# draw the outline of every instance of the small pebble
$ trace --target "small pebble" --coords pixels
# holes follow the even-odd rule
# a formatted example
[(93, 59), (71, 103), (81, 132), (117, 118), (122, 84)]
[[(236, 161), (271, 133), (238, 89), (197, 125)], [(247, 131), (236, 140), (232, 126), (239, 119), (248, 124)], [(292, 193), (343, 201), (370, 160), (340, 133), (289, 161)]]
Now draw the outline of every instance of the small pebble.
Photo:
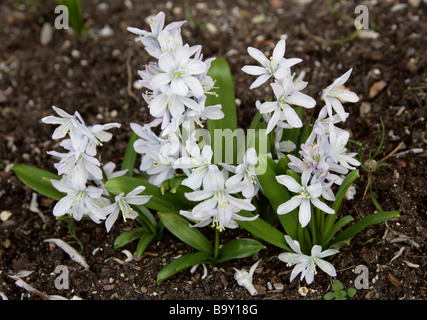
[(53, 31), (52, 27), (50, 23), (44, 23), (44, 24), (42, 27), (42, 28), (40, 36), (40, 43), (44, 46), (45, 46), (50, 43), (53, 37)]

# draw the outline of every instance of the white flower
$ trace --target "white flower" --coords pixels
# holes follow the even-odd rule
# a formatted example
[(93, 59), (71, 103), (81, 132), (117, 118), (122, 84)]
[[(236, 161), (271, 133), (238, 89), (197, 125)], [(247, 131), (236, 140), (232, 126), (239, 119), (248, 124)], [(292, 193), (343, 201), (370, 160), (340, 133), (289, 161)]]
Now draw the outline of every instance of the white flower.
[(200, 110), (202, 111), (191, 109), (187, 109), (183, 116), (181, 120), (183, 127), (188, 130), (194, 130), (198, 127), (203, 128), (204, 126), (203, 122), (207, 119), (216, 120), (221, 119), (225, 116), (222, 110), (222, 106), (219, 104), (211, 106), (205, 106), (205, 97), (200, 99), (199, 103), (202, 108)]
[(193, 99), (187, 97), (183, 95), (179, 95), (175, 93), (168, 87), (166, 87), (166, 90), (155, 95), (155, 96), (149, 104), (149, 108), (150, 114), (154, 117), (161, 117), (165, 116), (170, 117), (164, 113), (168, 112), (172, 118), (179, 118), (184, 112), (186, 107), (196, 110), (196, 111), (200, 109), (200, 105)]
[(343, 122), (346, 120), (346, 114), (343, 106), (340, 100), (346, 101), (354, 103), (359, 101), (359, 97), (353, 92), (346, 90), (339, 89), (348, 79), (351, 75), (352, 69), (349, 69), (345, 74), (338, 78), (329, 86), (322, 91), (321, 94), (322, 99), (325, 101), (327, 110), (329, 117), (332, 117), (332, 109), (334, 109)]
[(60, 145), (70, 152), (66, 153), (61, 153), (54, 151), (50, 151), (46, 153), (56, 157), (62, 159), (57, 163), (53, 165), (57, 170), (59, 175), (64, 175), (70, 177), (74, 181), (81, 181), (78, 183), (86, 183), (87, 179), (93, 178), (97, 180), (102, 180), (102, 171), (100, 168), (100, 162), (96, 158), (85, 153), (79, 150), (75, 150), (70, 139), (66, 139), (61, 142)]
[(336, 212), (317, 198), (322, 195), (322, 187), (321, 183), (313, 183), (308, 186), (307, 187), (308, 181), (311, 177), (310, 175), (302, 175), (302, 186), (292, 177), (287, 175), (281, 175), (276, 177), (277, 181), (288, 188), (291, 192), (299, 194), (279, 206), (277, 210), (277, 214), (285, 214), (290, 212), (299, 206), (299, 221), (302, 227), (305, 227), (311, 219), (311, 204), (312, 204), (323, 211), (329, 214), (333, 214)]
[(302, 127), (302, 122), (298, 115), (290, 105), (295, 105), (307, 108), (313, 108), (316, 103), (314, 99), (298, 91), (291, 77), (287, 77), (279, 82), (270, 83), (277, 100), (272, 102), (264, 102), (259, 109), (261, 114), (274, 112), (268, 122), (267, 133), (271, 132), (276, 126), (280, 120), (286, 120), (289, 125), (294, 128), (298, 128)]
[(347, 143), (350, 136), (348, 132), (344, 130), (338, 131), (334, 130), (330, 130), (330, 151), (328, 155), (333, 161), (333, 162), (338, 164), (345, 169), (353, 170), (357, 168), (351, 166), (351, 165), (355, 166), (359, 166), (360, 162), (353, 158), (358, 153), (348, 153), (345, 147)]
[(113, 128), (119, 128), (121, 125), (118, 123), (109, 123), (103, 125), (97, 124), (93, 126), (88, 127), (91, 134), (91, 136), (85, 135), (86, 145), (85, 151), (88, 155), (92, 156), (96, 156), (96, 150), (97, 146), (102, 146), (104, 142), (107, 142), (111, 140), (113, 136), (112, 134), (106, 131)]
[(86, 135), (90, 135), (90, 132), (85, 125), (83, 120), (81, 116), (77, 111), (72, 116), (63, 110), (54, 106), (52, 107), (60, 117), (50, 116), (45, 117), (40, 120), (47, 124), (59, 124), (60, 126), (56, 128), (52, 136), (53, 139), (57, 139), (64, 138), (68, 133), (70, 137), (73, 144), (74, 149), (79, 149), (82, 142), (82, 138)]
[(159, 89), (170, 84), (170, 86), (172, 93), (183, 96), (186, 96), (189, 91), (189, 89), (194, 96), (199, 97), (204, 95), (204, 90), (199, 80), (195, 76), (200, 74), (206, 71), (206, 65), (201, 61), (190, 58), (192, 51), (189, 47), (184, 46), (177, 49), (173, 56), (170, 52), (166, 52), (159, 57), (158, 65), (163, 72), (155, 75), (149, 84), (155, 89)]
[(208, 182), (209, 172), (211, 170), (215, 170), (218, 168), (211, 163), (213, 153), (210, 145), (205, 145), (201, 151), (198, 144), (192, 141), (186, 141), (186, 150), (189, 154), (189, 156), (183, 156), (176, 160), (173, 167), (176, 169), (191, 169), (191, 172), (187, 178), (182, 181), (182, 185), (187, 186), (192, 189), (195, 190), (206, 184)]
[(281, 127), (276, 127), (275, 130), (275, 142), (274, 146), (275, 148), (276, 154), (279, 159), (285, 156), (285, 153), (289, 153), (296, 149), (296, 144), (293, 142), (289, 140), (282, 141), (283, 132), (283, 128)]
[(173, 22), (164, 27), (165, 20), (165, 16), (164, 12), (160, 12), (149, 22), (150, 26), (151, 32), (132, 27), (128, 27), (127, 30), (140, 36), (135, 41), (141, 41), (144, 45), (147, 52), (153, 57), (158, 58), (162, 51), (161, 47), (159, 43), (159, 36), (162, 34), (169, 33), (180, 28), (186, 21)]
[(142, 205), (146, 203), (150, 200), (151, 196), (138, 195), (145, 190), (145, 186), (140, 186), (129, 192), (125, 197), (123, 192), (115, 197), (115, 202), (103, 208), (103, 210), (106, 216), (109, 215), (105, 222), (105, 225), (108, 233), (110, 231), (112, 226), (117, 219), (120, 212), (121, 212), (124, 220), (126, 223), (126, 219), (134, 219), (139, 215), (133, 209), (130, 205)]
[(250, 89), (256, 88), (266, 82), (272, 76), (277, 79), (282, 79), (287, 76), (290, 72), (290, 67), (303, 60), (298, 58), (285, 59), (284, 56), (286, 48), (286, 44), (285, 40), (280, 40), (277, 44), (270, 59), (269, 59), (258, 49), (251, 47), (247, 49), (250, 56), (251, 56), (260, 63), (263, 67), (257, 66), (243, 66), (242, 71), (251, 75), (260, 76), (251, 84)]
[(92, 186), (87, 186), (80, 182), (73, 182), (68, 178), (64, 178), (60, 180), (51, 180), (52, 185), (58, 190), (66, 194), (55, 206), (52, 213), (56, 216), (62, 216), (69, 213), (75, 220), (80, 221), (84, 215), (88, 215), (94, 222), (98, 223), (105, 218), (105, 214), (98, 204), (103, 192), (103, 189)]
[(299, 242), (286, 235), (285, 238), (290, 247), (295, 253), (291, 253), (289, 252), (280, 254), (278, 258), (289, 266), (295, 265), (290, 277), (290, 281), (291, 283), (300, 272), (301, 274), (300, 282), (305, 278), (308, 285), (312, 283), (316, 274), (316, 266), (331, 276), (336, 276), (336, 270), (332, 264), (322, 259), (323, 258), (339, 253), (339, 250), (329, 249), (322, 252), (322, 247), (318, 245), (312, 247), (310, 256), (304, 255), (301, 251)]
[(241, 188), (242, 195), (248, 199), (254, 197), (257, 193), (259, 189), (260, 185), (255, 171), (255, 167), (258, 161), (256, 150), (253, 148), (249, 148), (246, 152), (242, 164), (240, 164), (236, 167), (226, 164), (222, 164), (226, 169), (234, 173), (233, 177), (228, 178), (226, 182), (226, 188), (232, 188), (236, 186), (236, 185)]
[[(314, 142), (316, 138), (316, 136), (329, 135), (330, 131), (334, 130), (345, 131), (337, 126), (333, 125), (342, 121), (339, 115), (334, 115), (330, 118), (327, 113), (327, 108), (325, 105), (320, 111), (318, 117), (315, 121), (314, 126), (313, 124), (313, 129), (309, 137), (307, 138), (306, 143), (310, 144)], [(345, 112), (345, 121), (349, 114), (350, 113)]]
[(230, 189), (225, 187), (225, 181), (223, 173), (217, 168), (209, 171), (209, 177), (206, 177), (209, 181), (204, 190), (198, 190), (184, 194), (190, 201), (202, 201), (193, 208), (191, 212), (181, 210), (180, 214), (190, 219), (200, 221), (193, 227), (203, 227), (211, 223), (215, 227), (221, 232), (225, 228), (233, 229), (239, 227), (235, 220), (242, 221), (251, 221), (259, 217), (247, 218), (237, 214), (242, 210), (252, 211), (256, 209), (251, 203), (251, 199), (240, 199), (231, 195), (239, 191), (235, 189)]

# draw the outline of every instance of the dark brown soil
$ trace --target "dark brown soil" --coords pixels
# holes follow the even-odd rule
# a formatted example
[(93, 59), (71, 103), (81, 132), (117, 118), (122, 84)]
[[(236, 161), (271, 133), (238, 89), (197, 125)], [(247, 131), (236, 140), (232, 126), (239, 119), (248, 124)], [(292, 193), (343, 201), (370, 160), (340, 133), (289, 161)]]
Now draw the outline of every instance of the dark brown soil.
[[(337, 77), (353, 66), (353, 73), (346, 85), (362, 97), (357, 104), (345, 106), (350, 115), (345, 125), (355, 140), (363, 143), (365, 154), (381, 135), (380, 116), (384, 122), (386, 130), (385, 144), (377, 160), (389, 155), (384, 166), (373, 173), (373, 193), (384, 210), (399, 210), (400, 218), (363, 230), (334, 260), (338, 279), (347, 287), (353, 286), (357, 275), (353, 271), (357, 265), (366, 265), (369, 271), (369, 289), (359, 289), (353, 300), (424, 300), (426, 296), (426, 169), (425, 137), (427, 102), (427, 30), (425, 1), (412, 1), (406, 7), (396, 11), (398, 1), (377, 1), (368, 7), (371, 30), (379, 33), (378, 39), (357, 38), (342, 44), (332, 44), (330, 40), (346, 38), (353, 33), (356, 1), (338, 1), (329, 9), (327, 1), (309, 1), (305, 6), (298, 1), (277, 0), (273, 1), (152, 1), (132, 0), (134, 9), (127, 8), (122, 0), (106, 1), (108, 8), (99, 7), (100, 1), (83, 1), (84, 19), (90, 26), (88, 35), (77, 36), (64, 30), (55, 30), (52, 41), (46, 46), (40, 45), (40, 32), (44, 22), (55, 23), (55, 1), (4, 0), (1, 5), (0, 22), (0, 211), (9, 211), (12, 215), (0, 224), (0, 292), (10, 300), (42, 298), (17, 286), (9, 276), (21, 270), (33, 271), (24, 281), (45, 294), (96, 300), (125, 299), (129, 300), (168, 299), (321, 300), (325, 293), (331, 291), (332, 278), (319, 272), (304, 297), (297, 290), (306, 283), (289, 282), (290, 269), (277, 259), (280, 249), (269, 246), (253, 257), (208, 267), (208, 277), (203, 280), (201, 266), (192, 274), (187, 270), (158, 285), (154, 282), (160, 269), (176, 256), (193, 250), (166, 232), (163, 240), (151, 244), (141, 259), (125, 263), (126, 255), (113, 248), (114, 239), (122, 232), (133, 227), (133, 223), (117, 223), (108, 235), (103, 224), (74, 223), (75, 233), (84, 246), (82, 254), (91, 268), (86, 271), (60, 249), (43, 241), (49, 237), (72, 241), (66, 222), (56, 220), (51, 213), (54, 202), (39, 195), (38, 202), (44, 218), (29, 210), (32, 193), (10, 170), (12, 165), (23, 163), (54, 171), (54, 160), (45, 152), (57, 148), (57, 142), (51, 140), (52, 127), (40, 123), (39, 119), (52, 113), (51, 106), (55, 105), (70, 112), (78, 109), (88, 123), (120, 122), (123, 128), (115, 131), (115, 138), (102, 149), (102, 160), (120, 162), (130, 133), (129, 122), (145, 123), (150, 119), (140, 91), (131, 86), (138, 77), (137, 71), (150, 59), (125, 28), (132, 26), (147, 29), (144, 18), (163, 9), (168, 22), (188, 19), (183, 28), (184, 39), (191, 44), (202, 44), (204, 57), (225, 56), (235, 76), (236, 98), (240, 99), (239, 120), (242, 126), (247, 125), (255, 111), (255, 101), (263, 98), (265, 86), (252, 92), (248, 89), (253, 79), (240, 70), (245, 64), (253, 63), (245, 48), (253, 45), (265, 51), (271, 50), (283, 34), (287, 35), (286, 56), (303, 58), (298, 71), (306, 70), (307, 93), (314, 97)], [(368, 177), (362, 173), (362, 177), (356, 181), (357, 194), (354, 200), (344, 202), (341, 214), (351, 214), (356, 220), (377, 210), (369, 197), (362, 198)], [(234, 268), (247, 268), (262, 258), (253, 278), (260, 295), (253, 297), (233, 279)], [(55, 289), (55, 267), (62, 264), (69, 268), (70, 289)], [(380, 79), (387, 84), (374, 98), (369, 94), (371, 87)], [(114, 36), (100, 37), (99, 32), (107, 24), (114, 30)], [(226, 238), (249, 236), (243, 231), (228, 231)], [(401, 235), (407, 236), (407, 242), (392, 242)], [(136, 242), (124, 248), (135, 252)], [(272, 290), (267, 283), (284, 285)], [(403, 247), (402, 255), (391, 261)], [(127, 62), (131, 67), (131, 74), (127, 70)]]

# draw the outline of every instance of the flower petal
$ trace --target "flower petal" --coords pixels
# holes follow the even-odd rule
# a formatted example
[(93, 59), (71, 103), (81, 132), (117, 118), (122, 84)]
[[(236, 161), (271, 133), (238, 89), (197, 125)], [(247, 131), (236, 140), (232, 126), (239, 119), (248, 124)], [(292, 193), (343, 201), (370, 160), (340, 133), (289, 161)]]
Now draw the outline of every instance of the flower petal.
[(331, 208), (327, 205), (318, 199), (316, 198), (312, 198), (311, 201), (313, 205), (325, 212), (329, 214), (334, 214), (335, 212), (335, 210)]
[(259, 49), (252, 47), (248, 47), (247, 52), (248, 50), (249, 55), (259, 62), (262, 66), (266, 67), (269, 60)]
[(304, 228), (309, 222), (311, 218), (311, 208), (310, 201), (307, 199), (303, 199), (300, 206), (299, 213), (299, 222), (300, 222), (302, 227)]
[(276, 180), (281, 184), (288, 188), (291, 192), (298, 193), (302, 191), (302, 188), (300, 184), (292, 177), (288, 175), (279, 175), (281, 176), (276, 176)]
[(290, 212), (296, 208), (302, 203), (302, 199), (301, 199), (296, 196), (295, 196), (291, 198), (291, 199), (284, 203), (280, 205), (279, 206), (277, 209), (277, 214), (285, 214), (289, 212)]
[(242, 71), (248, 74), (253, 75), (259, 75), (263, 74), (267, 72), (265, 68), (264, 67), (248, 65), (242, 68)]

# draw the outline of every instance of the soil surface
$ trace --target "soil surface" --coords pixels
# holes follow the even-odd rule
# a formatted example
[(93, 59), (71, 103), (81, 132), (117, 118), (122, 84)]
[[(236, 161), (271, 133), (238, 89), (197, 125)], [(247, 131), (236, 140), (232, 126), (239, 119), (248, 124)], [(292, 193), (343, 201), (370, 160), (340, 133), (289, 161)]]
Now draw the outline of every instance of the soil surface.
[[(125, 28), (131, 26), (146, 29), (145, 17), (164, 10), (167, 22), (187, 19), (182, 31), (185, 42), (203, 45), (204, 57), (226, 57), (235, 76), (235, 88), (240, 126), (247, 126), (255, 112), (255, 100), (265, 98), (267, 85), (249, 92), (249, 87), (254, 78), (241, 72), (243, 65), (255, 63), (247, 53), (248, 45), (270, 52), (281, 38), (287, 38), (286, 57), (299, 57), (304, 60), (294, 70), (306, 72), (307, 87), (304, 92), (316, 98), (320, 91), (350, 68), (355, 68), (346, 86), (361, 96), (358, 103), (344, 105), (350, 116), (343, 127), (351, 132), (351, 138), (362, 143), (365, 156), (373, 143), (376, 147), (381, 135), (381, 117), (385, 126), (385, 142), (376, 160), (386, 157), (386, 164), (372, 174), (374, 195), (384, 210), (399, 210), (400, 218), (365, 229), (333, 259), (338, 278), (346, 288), (354, 286), (357, 275), (354, 270), (359, 264), (368, 267), (369, 288), (357, 290), (354, 300), (424, 300), (426, 296), (426, 161), (427, 45), (427, 1), (364, 1), (369, 10), (370, 29), (353, 39), (356, 1), (318, 1), (273, 0), (269, 1), (186, 1), (146, 0), (83, 1), (84, 20), (89, 26), (87, 34), (80, 36), (66, 30), (53, 30), (52, 40), (42, 45), (40, 37), (43, 24), (55, 22), (55, 1), (3, 0), (0, 6), (0, 213), (0, 290), (3, 298), (40, 300), (44, 298), (20, 288), (10, 276), (23, 270), (32, 271), (21, 279), (44, 294), (93, 300), (125, 299), (130, 300), (172, 299), (319, 300), (330, 290), (333, 279), (320, 271), (311, 285), (289, 280), (291, 269), (277, 259), (280, 249), (269, 246), (252, 257), (207, 267), (207, 277), (202, 280), (203, 270), (201, 266), (193, 273), (186, 270), (163, 282), (160, 286), (155, 283), (156, 275), (166, 263), (192, 249), (167, 232), (162, 240), (151, 243), (142, 257), (128, 262), (122, 250), (136, 251), (136, 242), (117, 250), (113, 246), (114, 239), (122, 232), (135, 226), (133, 221), (115, 224), (110, 233), (106, 233), (105, 226), (87, 222), (74, 222), (75, 235), (83, 245), (81, 253), (90, 267), (87, 271), (59, 248), (43, 241), (50, 238), (59, 238), (80, 249), (70, 234), (67, 223), (56, 220), (51, 211), (55, 202), (38, 194), (37, 201), (42, 214), (30, 211), (32, 192), (11, 171), (13, 164), (28, 164), (54, 172), (54, 159), (45, 153), (58, 147), (58, 142), (51, 140), (52, 126), (42, 124), (39, 119), (52, 113), (51, 105), (55, 105), (71, 113), (77, 109), (88, 123), (118, 122), (122, 124), (111, 141), (101, 149), (102, 160), (120, 163), (130, 132), (129, 122), (146, 123), (150, 118), (139, 88), (132, 84), (139, 78), (137, 72), (150, 58)], [(377, 210), (368, 193), (364, 198), (367, 175), (363, 171), (356, 183), (357, 193), (353, 200), (345, 201), (340, 215), (351, 214), (356, 220)], [(247, 269), (261, 259), (253, 279), (259, 294), (253, 297), (233, 279), (234, 269)], [(54, 268), (64, 264), (69, 270), (69, 289), (56, 289), (55, 280), (58, 276)], [(227, 239), (249, 236), (244, 230), (227, 231)], [(301, 295), (297, 289), (307, 286), (307, 295)], [(358, 151), (356, 145), (349, 145), (350, 150)]]

